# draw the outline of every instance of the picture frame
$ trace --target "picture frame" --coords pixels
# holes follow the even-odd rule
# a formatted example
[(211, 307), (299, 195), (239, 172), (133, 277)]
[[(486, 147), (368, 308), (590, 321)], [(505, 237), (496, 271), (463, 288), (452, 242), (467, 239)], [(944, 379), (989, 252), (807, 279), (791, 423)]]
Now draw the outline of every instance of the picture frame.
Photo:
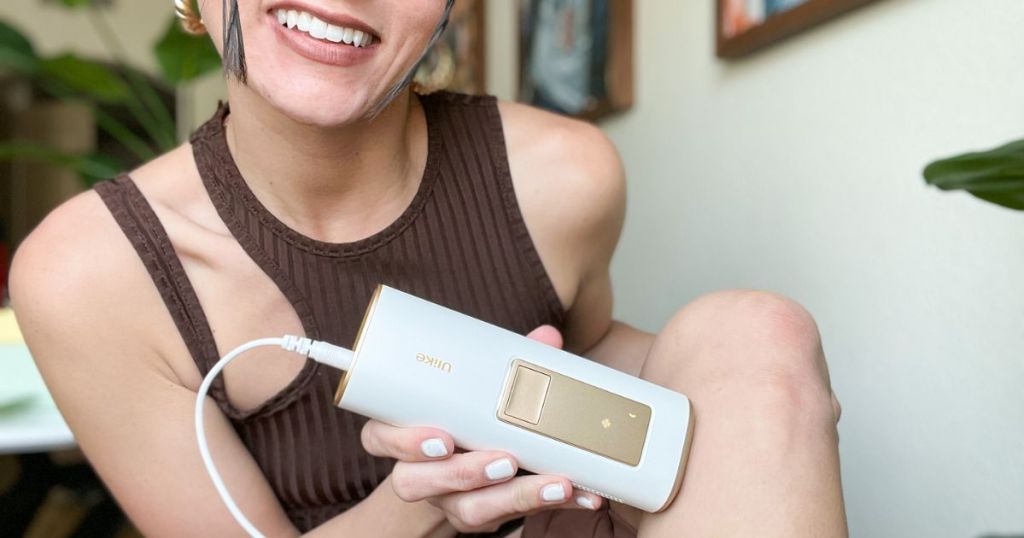
[(634, 103), (633, 28), (633, 0), (519, 0), (519, 46), (520, 54), (518, 100), (572, 117), (594, 120), (629, 109)]
[(716, 53), (719, 58), (728, 59), (744, 57), (829, 20), (871, 3), (876, 0), (714, 0), (716, 4)]
[(447, 29), (442, 36), (427, 53), (417, 69), (414, 80), (421, 94), (442, 90), (471, 94), (482, 94), (486, 92), (486, 23), (485, 0), (456, 0), (453, 5)]

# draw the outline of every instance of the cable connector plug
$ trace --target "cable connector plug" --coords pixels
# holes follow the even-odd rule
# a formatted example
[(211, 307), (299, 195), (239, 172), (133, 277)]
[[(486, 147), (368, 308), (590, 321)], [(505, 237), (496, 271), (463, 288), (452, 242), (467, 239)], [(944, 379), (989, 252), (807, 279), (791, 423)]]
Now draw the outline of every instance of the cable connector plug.
[(353, 352), (342, 347), (333, 345), (326, 342), (314, 340), (308, 338), (291, 335), (286, 335), (282, 338), (281, 347), (286, 350), (294, 352), (336, 369), (346, 371), (350, 369), (353, 358)]
[(331, 367), (346, 371), (351, 367), (353, 356), (352, 352), (344, 348), (308, 338), (286, 335), (280, 338), (266, 338), (250, 341), (236, 348), (223, 357), (214, 365), (203, 379), (196, 396), (194, 418), (197, 442), (202, 461), (219, 495), (232, 516), (251, 538), (264, 538), (263, 534), (246, 518), (231, 496), (211, 456), (205, 433), (204, 410), (204, 403), (214, 380), (228, 364), (247, 351), (264, 346), (279, 346), (283, 349), (299, 354)]

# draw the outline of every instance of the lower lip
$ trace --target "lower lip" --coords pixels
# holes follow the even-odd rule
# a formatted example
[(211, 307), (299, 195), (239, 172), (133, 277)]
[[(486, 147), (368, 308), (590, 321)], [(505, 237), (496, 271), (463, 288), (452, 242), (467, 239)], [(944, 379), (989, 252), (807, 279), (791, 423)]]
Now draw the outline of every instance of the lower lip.
[(279, 23), (275, 14), (271, 14), (267, 17), (269, 22), (275, 29), (275, 33), (279, 41), (300, 55), (308, 59), (325, 64), (344, 67), (353, 66), (368, 60), (377, 50), (379, 44), (375, 43), (367, 47), (357, 47), (341, 43), (337, 44), (331, 42), (318, 39), (296, 29), (290, 29), (286, 26)]

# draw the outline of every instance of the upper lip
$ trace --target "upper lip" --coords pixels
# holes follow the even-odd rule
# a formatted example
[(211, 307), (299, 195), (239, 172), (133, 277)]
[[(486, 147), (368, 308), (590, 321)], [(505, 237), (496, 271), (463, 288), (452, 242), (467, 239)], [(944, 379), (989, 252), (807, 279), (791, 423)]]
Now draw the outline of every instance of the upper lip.
[(381, 35), (369, 25), (361, 20), (352, 16), (344, 14), (330, 12), (321, 7), (299, 2), (290, 1), (288, 2), (282, 2), (273, 4), (269, 9), (272, 15), (281, 9), (301, 11), (307, 12), (329, 24), (361, 31), (365, 33), (369, 34), (379, 41)]

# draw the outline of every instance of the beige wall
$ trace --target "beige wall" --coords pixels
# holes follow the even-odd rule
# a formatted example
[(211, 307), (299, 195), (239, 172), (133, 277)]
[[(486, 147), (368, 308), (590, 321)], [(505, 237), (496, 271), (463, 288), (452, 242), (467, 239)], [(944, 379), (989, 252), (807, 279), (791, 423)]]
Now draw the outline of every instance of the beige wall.
[[(59, 6), (57, 2), (45, 2), (41, 0), (4, 0), (0, 6), (0, 17), (13, 24), (31, 37), (38, 51), (49, 54), (70, 50), (80, 54), (101, 57), (106, 51), (98, 35), (93, 31), (83, 10), (71, 10)], [(128, 58), (133, 64), (147, 67), (151, 69), (155, 67), (155, 59), (150, 52), (150, 46), (166, 27), (167, 15), (173, 12), (173, 0), (122, 0), (115, 3), (115, 8), (109, 10), (109, 19), (124, 44)]]
[[(967, 149), (991, 146), (1024, 134), (1024, 48), (1020, 38), (1024, 4), (1018, 0), (885, 0), (741, 62), (723, 63), (713, 57), (712, 0), (636, 0), (638, 92), (635, 110), (603, 125), (622, 153), (630, 180), (627, 226), (613, 267), (618, 316), (654, 331), (681, 304), (714, 289), (736, 287), (770, 288), (793, 296), (808, 306), (820, 323), (836, 389), (845, 408), (840, 429), (845, 491), (853, 537), (959, 537), (1024, 533), (1024, 216), (959, 195), (925, 188), (919, 172), (930, 159)], [(492, 23), (502, 24), (513, 15), (509, 3), (490, 2)], [(510, 74), (494, 77), (499, 95), (511, 96), (515, 80)], [(514, 54), (512, 35), (496, 46)]]

